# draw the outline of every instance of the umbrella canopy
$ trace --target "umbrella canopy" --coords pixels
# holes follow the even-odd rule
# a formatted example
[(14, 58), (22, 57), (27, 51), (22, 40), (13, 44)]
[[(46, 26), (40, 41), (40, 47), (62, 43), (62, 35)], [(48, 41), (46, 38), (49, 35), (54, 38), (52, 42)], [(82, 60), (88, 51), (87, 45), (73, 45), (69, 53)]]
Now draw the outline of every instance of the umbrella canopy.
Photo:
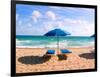
[(91, 37), (95, 37), (95, 34), (91, 36)]
[(70, 35), (70, 33), (68, 32), (64, 32), (63, 30), (59, 29), (55, 29), (53, 30), (52, 30), (46, 33), (45, 36), (63, 36)]
[[(59, 49), (59, 36), (66, 36), (66, 35), (70, 35), (70, 33), (69, 32), (66, 32), (60, 29), (55, 29), (48, 32), (46, 34), (44, 34), (44, 36), (57, 36), (57, 47), (58, 47), (58, 49)], [(59, 51), (59, 50), (58, 51)]]

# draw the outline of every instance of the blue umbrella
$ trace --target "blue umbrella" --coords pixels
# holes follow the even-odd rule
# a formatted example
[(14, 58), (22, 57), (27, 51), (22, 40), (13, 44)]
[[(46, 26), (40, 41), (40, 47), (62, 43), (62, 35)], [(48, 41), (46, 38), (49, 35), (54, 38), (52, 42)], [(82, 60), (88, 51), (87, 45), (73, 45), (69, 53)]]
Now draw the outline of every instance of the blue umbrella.
[(91, 36), (91, 37), (95, 37), (95, 34)]
[(48, 32), (45, 34), (43, 35), (46, 36), (57, 36), (57, 44), (59, 50), (59, 36), (63, 36), (70, 35), (70, 33), (68, 32), (66, 32), (60, 29), (55, 29), (53, 30), (52, 30)]

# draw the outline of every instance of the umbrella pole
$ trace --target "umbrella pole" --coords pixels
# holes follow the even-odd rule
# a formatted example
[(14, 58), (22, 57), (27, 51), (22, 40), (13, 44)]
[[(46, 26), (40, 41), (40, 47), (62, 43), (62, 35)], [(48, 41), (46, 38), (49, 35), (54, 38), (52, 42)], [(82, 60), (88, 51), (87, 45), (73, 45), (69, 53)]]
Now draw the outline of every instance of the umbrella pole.
[(57, 53), (59, 53), (59, 36), (57, 36)]
[(59, 51), (59, 35), (58, 37), (58, 53)]

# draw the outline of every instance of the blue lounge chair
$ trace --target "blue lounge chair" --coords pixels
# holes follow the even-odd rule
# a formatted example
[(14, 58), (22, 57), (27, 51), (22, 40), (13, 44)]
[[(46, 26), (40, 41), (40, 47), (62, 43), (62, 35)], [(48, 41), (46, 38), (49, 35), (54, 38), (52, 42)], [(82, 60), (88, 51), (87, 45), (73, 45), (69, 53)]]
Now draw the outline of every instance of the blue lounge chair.
[(61, 49), (61, 53), (63, 54), (72, 53), (72, 52), (66, 49)]
[(46, 54), (55, 54), (55, 50), (47, 50)]

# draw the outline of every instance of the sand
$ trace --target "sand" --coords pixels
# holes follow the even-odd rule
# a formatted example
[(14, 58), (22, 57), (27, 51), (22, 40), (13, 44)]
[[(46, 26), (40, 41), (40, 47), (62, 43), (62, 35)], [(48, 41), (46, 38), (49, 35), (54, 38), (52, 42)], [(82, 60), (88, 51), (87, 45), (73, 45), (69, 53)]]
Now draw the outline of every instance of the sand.
[(72, 70), (87, 69), (91, 69), (95, 68), (95, 59), (94, 55), (95, 51), (93, 51), (93, 47), (86, 47), (82, 48), (66, 48), (69, 49), (71, 52), (72, 50), (72, 53), (64, 55), (53, 55), (51, 56), (45, 55), (47, 50), (46, 48), (16, 48), (16, 73), (20, 73), (35, 72), (39, 72), (54, 71), (68, 70)]

